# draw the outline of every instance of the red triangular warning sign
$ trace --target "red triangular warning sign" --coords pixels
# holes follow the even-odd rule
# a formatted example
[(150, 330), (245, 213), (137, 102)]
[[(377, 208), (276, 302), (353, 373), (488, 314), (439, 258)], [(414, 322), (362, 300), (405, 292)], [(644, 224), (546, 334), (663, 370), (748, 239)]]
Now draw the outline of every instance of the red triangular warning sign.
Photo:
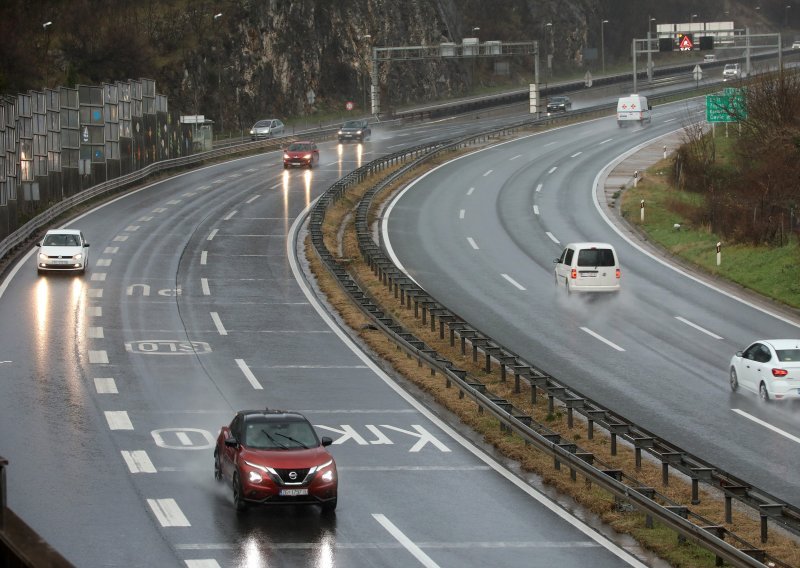
[(688, 36), (684, 35), (680, 42), (679, 46), (680, 50), (690, 50), (694, 47), (691, 40)]

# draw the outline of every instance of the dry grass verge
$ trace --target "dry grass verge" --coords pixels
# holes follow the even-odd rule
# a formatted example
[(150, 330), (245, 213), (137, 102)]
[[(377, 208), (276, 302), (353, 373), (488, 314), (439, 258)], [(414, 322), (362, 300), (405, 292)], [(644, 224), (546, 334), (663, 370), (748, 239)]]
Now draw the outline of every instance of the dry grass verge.
[[(732, 524), (724, 523), (724, 502), (722, 495), (713, 490), (700, 490), (700, 504), (691, 504), (691, 486), (689, 480), (678, 474), (671, 474), (668, 487), (662, 486), (661, 464), (644, 458), (640, 469), (636, 469), (633, 449), (625, 444), (617, 444), (617, 455), (611, 455), (610, 439), (596, 430), (593, 439), (588, 438), (587, 423), (576, 419), (572, 428), (568, 428), (565, 410), (558, 407), (549, 414), (545, 397), (540, 396), (536, 405), (531, 404), (530, 388), (523, 383), (522, 393), (515, 393), (513, 381), (501, 380), (498, 365), (493, 366), (496, 371), (487, 373), (482, 365), (473, 362), (469, 349), (463, 356), (458, 345), (454, 347), (414, 316), (414, 312), (401, 304), (364, 263), (359, 253), (351, 213), (361, 196), (377, 179), (370, 179), (348, 191), (344, 199), (328, 211), (324, 225), (326, 246), (336, 257), (341, 246), (343, 264), (347, 265), (351, 274), (382, 308), (408, 330), (461, 368), (479, 379), (497, 396), (504, 398), (567, 440), (571, 440), (609, 468), (622, 470), (628, 475), (709, 520), (711, 524), (722, 526), (790, 566), (800, 566), (800, 545), (771, 525), (768, 542), (760, 544), (760, 526), (758, 517), (745, 507), (734, 507)], [(517, 436), (501, 430), (499, 422), (487, 414), (478, 412), (475, 403), (468, 398), (459, 398), (457, 388), (447, 388), (441, 375), (432, 376), (431, 369), (421, 367), (417, 360), (408, 356), (383, 333), (369, 326), (370, 320), (339, 286), (316, 255), (309, 239), (305, 243), (308, 260), (319, 286), (344, 321), (370, 349), (398, 372), (427, 393), (506, 456), (517, 461), (524, 470), (538, 474), (543, 481), (594, 513), (619, 532), (631, 535), (643, 546), (677, 567), (711, 567), (715, 565), (715, 556), (690, 542), (680, 543), (673, 531), (656, 523), (653, 528), (645, 528), (645, 516), (615, 502), (612, 496), (583, 479), (572, 480), (568, 468), (555, 469), (553, 458), (534, 449)], [(418, 171), (395, 183), (393, 191), (400, 190), (411, 178), (419, 175)], [(394, 192), (386, 190), (384, 201)], [(452, 160), (452, 153), (440, 161)], [(434, 167), (437, 163), (430, 162), (426, 167)]]

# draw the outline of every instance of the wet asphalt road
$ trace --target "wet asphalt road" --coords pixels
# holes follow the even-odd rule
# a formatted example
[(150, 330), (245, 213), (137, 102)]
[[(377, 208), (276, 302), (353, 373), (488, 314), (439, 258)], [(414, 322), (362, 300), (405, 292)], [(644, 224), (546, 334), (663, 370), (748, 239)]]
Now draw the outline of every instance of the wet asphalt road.
[[(692, 112), (691, 104), (656, 106), (651, 126), (618, 129), (613, 117), (559, 129), (497, 146), (444, 166), (421, 180), (396, 201), (388, 220), (388, 239), (406, 270), (434, 297), (504, 345), (590, 397), (688, 451), (793, 505), (800, 505), (800, 483), (792, 472), (800, 468), (798, 404), (760, 404), (754, 393), (732, 393), (727, 380), (730, 357), (758, 338), (798, 337), (798, 322), (789, 314), (771, 315), (698, 283), (652, 260), (619, 235), (602, 217), (592, 198), (597, 174), (618, 155), (661, 134), (681, 129)], [(622, 291), (611, 295), (568, 295), (554, 284), (553, 263), (568, 242), (601, 241), (614, 244), (622, 266)]]
[[(8, 458), (8, 505), (77, 566), (423, 566), (548, 565), (609, 567), (641, 563), (525, 485), (436, 418), (355, 351), (320, 314), (295, 277), (288, 252), (295, 220), (317, 195), (347, 171), (382, 153), (466, 126), (450, 123), (376, 134), (365, 146), (324, 144), (318, 170), (283, 172), (277, 152), (243, 159), (192, 172), (155, 184), (90, 212), (69, 224), (82, 229), (91, 243), (91, 267), (85, 276), (60, 274), (37, 277), (33, 259), (28, 256), (8, 278), (0, 300), (0, 371), (0, 454)], [(330, 435), (340, 474), (339, 505), (335, 519), (322, 518), (317, 508), (255, 509), (239, 516), (233, 511), (230, 488), (212, 480), (212, 443), (221, 425), (230, 421), (236, 409), (265, 407), (297, 409), (307, 414), (322, 435)]]

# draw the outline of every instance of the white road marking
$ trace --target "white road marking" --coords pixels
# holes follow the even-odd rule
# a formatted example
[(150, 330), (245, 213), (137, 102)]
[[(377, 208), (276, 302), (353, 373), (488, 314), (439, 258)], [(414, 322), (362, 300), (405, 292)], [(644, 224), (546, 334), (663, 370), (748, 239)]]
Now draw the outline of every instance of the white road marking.
[(136, 221), (141, 222), (147, 222), (153, 219), (153, 217), (151, 216), (145, 216), (140, 218)]
[(227, 336), (227, 332), (221, 321), (221, 320), (217, 312), (210, 312), (211, 317), (215, 325), (217, 330), (221, 336)]
[(208, 241), (211, 241), (215, 237), (218, 232), (218, 229), (215, 229), (210, 232), (208, 237), (207, 238)]
[(101, 317), (102, 315), (102, 307), (100, 306), (93, 306), (91, 307), (87, 307), (87, 313), (89, 316), (96, 317)]
[(620, 352), (624, 352), (626, 350), (621, 347), (600, 335), (586, 327), (581, 327), (580, 329), (599, 340)]
[(708, 335), (716, 339), (720, 340), (724, 339), (722, 337), (684, 318), (679, 316), (675, 316), (675, 319)]
[(426, 568), (440, 568), (437, 564), (415, 544), (387, 518), (382, 514), (372, 514), (373, 518), (380, 524), (407, 550)]
[(487, 171), (483, 174), (483, 177), (486, 177), (490, 175), (493, 171), (493, 169), (491, 169)]
[(245, 202), (248, 204), (253, 203), (254, 201), (260, 197), (260, 195), (254, 195), (254, 196), (250, 198), (250, 199)]
[(210, 296), (210, 290), (207, 278), (201, 278), (201, 287), (203, 295)]
[(182, 200), (180, 199), (175, 199), (167, 202), (165, 203), (168, 205), (175, 205), (180, 204)]
[(88, 350), (89, 362), (91, 364), (108, 364), (109, 363), (107, 352), (104, 350)]
[(533, 205), (533, 211), (535, 215), (539, 215), (539, 210), (538, 205)]
[(551, 174), (557, 170), (557, 166), (554, 166), (546, 173)]
[(101, 266), (106, 267), (111, 265), (112, 261), (112, 259), (111, 259), (102, 258), (97, 260), (96, 265), (97, 266)]
[(128, 237), (127, 235), (118, 235), (113, 238), (113, 241), (118, 242), (123, 242), (127, 241)]
[(461, 209), (459, 213), (459, 219), (464, 219), (465, 217), (465, 209)]
[(325, 165), (329, 166), (333, 166), (338, 164), (338, 162), (334, 161), (335, 162), (331, 162)]
[(256, 378), (243, 359), (235, 359), (236, 363), (245, 376), (251, 384), (253, 388), (259, 390), (263, 390), (262, 386)]
[(94, 272), (96, 273), (92, 273), (90, 280), (93, 281), (105, 281), (106, 279), (107, 274), (103, 272)]
[(470, 187), (467, 192), (466, 195), (468, 196), (472, 194), (474, 192), (475, 188), (476, 187)]
[(148, 504), (152, 510), (162, 527), (187, 527), (191, 525), (179, 507), (174, 499), (147, 499)]
[(190, 192), (182, 194), (182, 197), (192, 197), (196, 195), (196, 193), (194, 192)]
[(512, 161), (517, 159), (521, 157), (523, 155), (517, 155), (513, 156), (513, 157), (508, 160), (511, 161)]
[(134, 430), (133, 426), (128, 414), (127, 411), (105, 411), (105, 417), (111, 430)]
[(774, 432), (779, 434), (796, 443), (800, 444), (800, 438), (786, 432), (746, 412), (739, 409), (732, 409), (732, 411), (764, 427)]
[(582, 154), (582, 152), (578, 152), (570, 156), (571, 158), (575, 158)]
[(118, 394), (118, 390), (114, 378), (95, 378), (94, 381), (96, 392), (99, 394)]
[(501, 276), (517, 288), (522, 291), (526, 291), (526, 288), (521, 285), (508, 275), (502, 272)]
[(136, 232), (141, 227), (137, 225), (130, 225), (124, 229), (127, 232)]
[(472, 237), (467, 237), (467, 240), (471, 247), (476, 250), (480, 250), (478, 246)]
[(239, 212), (236, 210), (234, 210), (231, 212), (222, 219), (225, 221), (229, 220), (234, 216)]
[(544, 184), (539, 183), (536, 187), (535, 191), (537, 192), (541, 192), (543, 185)]
[(160, 208), (156, 208), (151, 212), (156, 213), (162, 213), (166, 211), (168, 209), (159, 207)]
[[(206, 190), (210, 189), (210, 186), (204, 185), (199, 187), (198, 186), (197, 190)], [(252, 172), (257, 171), (253, 169), (249, 169), (251, 170), (246, 170)]]
[(104, 250), (104, 254), (115, 254), (118, 252), (119, 248), (120, 247), (106, 247)]
[(221, 568), (219, 563), (214, 559), (187, 559), (185, 561), (187, 568)]
[(549, 231), (547, 231), (546, 234), (554, 243), (559, 244), (560, 244), (560, 241)]
[(103, 327), (88, 327), (87, 332), (87, 337), (93, 339), (104, 339), (104, 332)]
[(663, 123), (668, 123), (673, 121), (677, 119), (675, 118), (669, 118), (671, 119), (667, 119), (663, 120)]
[(217, 179), (210, 182), (213, 184), (220, 184), (224, 183), (225, 180), (223, 179)]
[(202, 265), (206, 265), (207, 263), (207, 251), (205, 250), (201, 252), (200, 264)]
[(281, 188), (283, 184), (281, 183), (277, 183), (270, 188), (273, 189), (277, 189)]
[(180, 432), (176, 432), (176, 436), (180, 443), (185, 446), (191, 446), (194, 444), (193, 443), (189, 436), (184, 432), (182, 431), (178, 431)]
[(149, 457), (145, 451), (120, 451), (131, 473), (156, 473), (157, 471)]
[(599, 143), (599, 145), (602, 145), (612, 141), (613, 139), (614, 138), (611, 138), (604, 140)]
[(101, 288), (90, 288), (88, 291), (88, 296), (91, 298), (102, 298), (103, 296), (103, 289)]

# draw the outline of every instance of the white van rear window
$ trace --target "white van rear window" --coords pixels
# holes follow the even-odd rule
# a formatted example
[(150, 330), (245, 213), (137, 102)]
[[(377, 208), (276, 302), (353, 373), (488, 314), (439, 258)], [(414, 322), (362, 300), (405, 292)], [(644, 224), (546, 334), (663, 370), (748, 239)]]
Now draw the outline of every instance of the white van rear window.
[(614, 255), (611, 249), (583, 249), (579, 251), (577, 266), (589, 266), (593, 267), (602, 266), (615, 266), (615, 262)]

